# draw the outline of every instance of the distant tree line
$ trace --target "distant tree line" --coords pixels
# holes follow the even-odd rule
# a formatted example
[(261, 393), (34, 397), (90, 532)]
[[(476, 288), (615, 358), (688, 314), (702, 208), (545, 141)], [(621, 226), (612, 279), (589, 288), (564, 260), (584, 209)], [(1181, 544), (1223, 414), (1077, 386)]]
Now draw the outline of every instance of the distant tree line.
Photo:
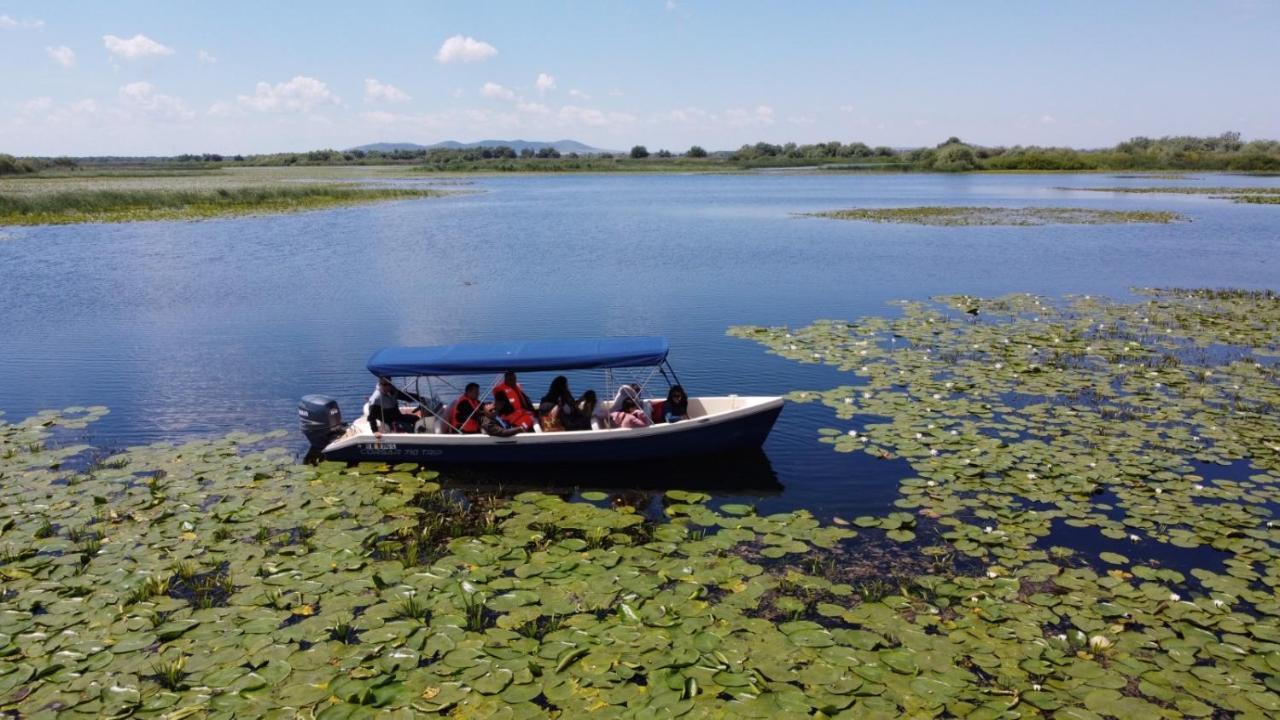
[(51, 168), (72, 169), (78, 166), (135, 166), (210, 167), (230, 164), (263, 166), (412, 164), (425, 170), (460, 171), (539, 171), (681, 169), (712, 165), (741, 169), (794, 166), (837, 166), (947, 172), (988, 171), (1203, 170), (1258, 172), (1280, 172), (1280, 140), (1244, 141), (1238, 132), (1227, 132), (1217, 136), (1135, 137), (1110, 148), (1094, 149), (1030, 146), (980, 146), (952, 137), (933, 147), (903, 149), (837, 141), (809, 144), (757, 142), (732, 151), (709, 152), (696, 144), (681, 154), (663, 148), (651, 153), (646, 146), (638, 145), (616, 157), (612, 153), (564, 154), (552, 147), (516, 151), (509, 146), (400, 150), (314, 150), (308, 152), (226, 156), (214, 153), (186, 154), (164, 158), (97, 157), (93, 158), (19, 158), (0, 154), (0, 175), (28, 174)]
[(0, 176), (11, 175), (20, 175), (34, 173), (53, 168), (74, 168), (76, 164), (75, 160), (66, 157), (56, 158), (19, 158), (11, 155), (0, 153)]

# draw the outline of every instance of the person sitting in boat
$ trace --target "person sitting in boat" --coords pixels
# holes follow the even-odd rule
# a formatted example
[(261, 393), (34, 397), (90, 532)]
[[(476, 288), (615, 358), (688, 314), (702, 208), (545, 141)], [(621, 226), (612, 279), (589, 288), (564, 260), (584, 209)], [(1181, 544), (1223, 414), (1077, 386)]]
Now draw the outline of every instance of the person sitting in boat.
[(542, 398), (538, 407), (538, 413), (542, 427), (544, 431), (557, 431), (566, 429), (572, 416), (577, 412), (577, 403), (569, 388), (566, 376), (556, 376), (553, 380), (547, 393)]
[(688, 397), (680, 384), (672, 385), (662, 408), (663, 420), (667, 423), (673, 423), (683, 420), (687, 420), (689, 416), (688, 409)]
[(633, 383), (626, 385), (622, 385), (619, 389), (610, 407), (610, 413), (619, 412), (622, 408), (623, 402), (627, 399), (631, 399), (636, 406), (652, 419), (652, 405), (649, 401), (642, 399), (642, 387), (638, 384)]
[(505, 394), (513, 407), (531, 414), (536, 408), (519, 383), (515, 371), (505, 371), (502, 382), (493, 388), (494, 398), (500, 392)]
[(650, 426), (652, 421), (648, 413), (639, 407), (634, 399), (627, 397), (622, 400), (621, 410), (610, 413), (610, 420), (615, 427), (622, 428), (641, 428)]
[(480, 414), (480, 386), (473, 382), (466, 385), (463, 393), (453, 404), (448, 419), (451, 425), (458, 431), (465, 434), (475, 434), (481, 432)]
[(493, 403), (484, 406), (481, 411), (480, 426), (483, 431), (490, 436), (507, 437), (527, 431), (533, 426), (526, 427), (520, 424), (515, 423), (508, 419), (514, 416), (521, 411), (516, 411), (504, 393), (497, 392)]
[(400, 408), (400, 401), (421, 405), (426, 402), (419, 396), (396, 387), (390, 378), (379, 376), (375, 390), (368, 401), (368, 421), (372, 432), (379, 432), (379, 422), (386, 432), (410, 432), (422, 413), (406, 414)]
[(494, 389), (494, 407), (496, 415), (504, 422), (511, 426), (520, 428), (524, 430), (532, 430), (537, 422), (537, 418), (527, 410), (516, 407), (506, 392)]
[(575, 409), (564, 421), (564, 429), (572, 431), (592, 430), (592, 418), (597, 414), (597, 396), (594, 390), (586, 390), (576, 404)]

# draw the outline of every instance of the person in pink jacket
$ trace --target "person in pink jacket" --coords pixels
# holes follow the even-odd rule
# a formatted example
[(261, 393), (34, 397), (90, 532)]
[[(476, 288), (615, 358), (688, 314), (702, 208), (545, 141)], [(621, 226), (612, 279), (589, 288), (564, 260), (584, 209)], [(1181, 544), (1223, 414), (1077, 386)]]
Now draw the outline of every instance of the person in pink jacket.
[(653, 422), (646, 413), (638, 407), (635, 401), (630, 397), (625, 397), (619, 410), (610, 413), (610, 419), (615, 427), (624, 428), (641, 428), (650, 426)]

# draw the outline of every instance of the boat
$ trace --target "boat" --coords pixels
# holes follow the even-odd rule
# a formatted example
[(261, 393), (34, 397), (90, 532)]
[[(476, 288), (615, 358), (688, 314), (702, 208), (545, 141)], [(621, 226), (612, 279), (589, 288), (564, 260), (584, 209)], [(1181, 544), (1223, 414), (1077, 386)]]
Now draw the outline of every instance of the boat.
[[(688, 420), (627, 429), (608, 427), (606, 422), (593, 422), (591, 430), (544, 432), (540, 429), (507, 437), (462, 433), (446, 420), (446, 405), (434, 394), (437, 386), (461, 393), (455, 378), (498, 374), (481, 398), (488, 397), (508, 370), (517, 373), (604, 370), (604, 391), (600, 396), (605, 407), (623, 383), (617, 381), (616, 370), (649, 370), (645, 383), (659, 373), (669, 386), (680, 382), (668, 360), (669, 344), (666, 338), (645, 336), (455, 344), (451, 345), (381, 348), (368, 359), (367, 368), (374, 376), (389, 378), (401, 389), (425, 399), (414, 406), (402, 405), (402, 412), (422, 415), (413, 432), (376, 432), (369, 426), (367, 402), (359, 418), (343, 424), (337, 402), (323, 395), (307, 395), (298, 406), (303, 430), (312, 443), (313, 456), (334, 461), (441, 464), (582, 463), (628, 462), (726, 454), (747, 450), (758, 452), (783, 408), (783, 398), (774, 396), (688, 396)], [(657, 416), (666, 393), (659, 398), (647, 398)]]

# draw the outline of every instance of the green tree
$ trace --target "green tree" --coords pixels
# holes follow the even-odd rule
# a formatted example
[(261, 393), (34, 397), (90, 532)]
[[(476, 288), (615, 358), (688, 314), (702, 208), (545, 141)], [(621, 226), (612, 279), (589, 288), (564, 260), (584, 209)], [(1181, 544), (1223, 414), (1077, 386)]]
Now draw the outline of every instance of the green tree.
[(698, 145), (692, 145), (686, 154), (688, 157), (695, 158), (704, 158), (708, 155), (707, 151)]
[(959, 172), (977, 169), (978, 165), (976, 154), (971, 147), (962, 143), (948, 143), (937, 151), (932, 166), (934, 170), (950, 172)]
[(648, 157), (650, 153), (644, 145), (636, 145), (631, 148), (630, 153), (630, 157), (633, 159), (640, 159)]

